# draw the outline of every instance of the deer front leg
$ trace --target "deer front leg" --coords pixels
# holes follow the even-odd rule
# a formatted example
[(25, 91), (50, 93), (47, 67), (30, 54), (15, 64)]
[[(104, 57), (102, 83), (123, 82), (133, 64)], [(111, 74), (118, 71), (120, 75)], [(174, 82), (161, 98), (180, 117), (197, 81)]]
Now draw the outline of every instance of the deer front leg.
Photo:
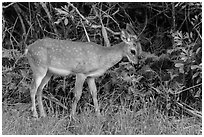
[(93, 100), (95, 109), (95, 111), (99, 117), (100, 115), (100, 111), (97, 98), (97, 90), (95, 82), (95, 79), (93, 78), (88, 78), (88, 80), (87, 80), (90, 91), (92, 95)]
[(75, 97), (72, 107), (72, 110), (71, 115), (74, 116), (76, 111), (77, 104), (81, 97), (83, 86), (84, 82), (86, 78), (87, 77), (83, 74), (77, 74), (76, 77), (75, 87), (74, 91)]

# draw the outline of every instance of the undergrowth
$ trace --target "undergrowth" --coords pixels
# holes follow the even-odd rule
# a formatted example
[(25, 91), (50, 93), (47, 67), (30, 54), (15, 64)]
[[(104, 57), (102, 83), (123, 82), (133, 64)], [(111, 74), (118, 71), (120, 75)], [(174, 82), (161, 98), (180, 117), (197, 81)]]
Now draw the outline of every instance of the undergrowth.
[(20, 104), (17, 106), (8, 106), (5, 104), (3, 105), (2, 126), (2, 134), (5, 135), (136, 135), (134, 134), (143, 135), (169, 135), (167, 134), (176, 135), (195, 135), (202, 134), (202, 125), (200, 120), (195, 117), (186, 117), (178, 118), (174, 116), (169, 116), (163, 113), (153, 106), (144, 108), (139, 111), (130, 110), (124, 106), (119, 107), (117, 113), (114, 109), (114, 106), (109, 106), (108, 111), (102, 112), (101, 117), (97, 117), (89, 107), (85, 109), (74, 117), (72, 117), (68, 114), (60, 114), (57, 112), (53, 113), (49, 113), (47, 117), (43, 118), (35, 119), (31, 116), (29, 109), (30, 105)]

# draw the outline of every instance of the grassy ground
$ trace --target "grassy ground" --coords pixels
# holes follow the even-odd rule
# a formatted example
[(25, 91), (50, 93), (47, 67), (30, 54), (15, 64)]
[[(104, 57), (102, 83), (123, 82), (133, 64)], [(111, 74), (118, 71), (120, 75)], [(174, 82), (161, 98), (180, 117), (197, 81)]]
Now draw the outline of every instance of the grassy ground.
[(44, 118), (35, 119), (30, 116), (31, 114), (29, 110), (24, 108), (27, 108), (27, 106), (19, 105), (22, 107), (11, 107), (3, 105), (2, 124), (2, 134), (5, 135), (43, 135), (59, 135), (81, 134), (108, 135), (121, 135), (126, 134), (130, 135), (137, 134), (143, 135), (164, 134), (184, 135), (189, 134), (193, 135), (202, 134), (202, 125), (201, 121), (195, 118), (189, 118), (185, 117), (178, 119), (174, 117), (169, 117), (165, 115), (160, 113), (157, 109), (152, 108), (146, 109), (142, 109), (137, 112), (133, 112), (128, 109), (121, 107), (119, 111), (114, 113), (111, 111), (103, 113), (101, 118), (96, 117), (89, 109), (79, 114), (73, 119), (68, 115), (52, 114), (48, 114), (48, 117)]

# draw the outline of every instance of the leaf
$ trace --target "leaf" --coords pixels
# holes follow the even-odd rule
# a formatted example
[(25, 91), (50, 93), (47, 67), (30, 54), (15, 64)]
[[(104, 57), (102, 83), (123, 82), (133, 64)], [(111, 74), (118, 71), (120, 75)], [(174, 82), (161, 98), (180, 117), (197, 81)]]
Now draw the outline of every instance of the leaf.
[(202, 63), (200, 63), (199, 66), (202, 70)]
[(58, 14), (62, 14), (67, 15), (69, 13), (58, 8), (55, 8), (55, 9), (57, 13)]
[(200, 79), (199, 77), (196, 82), (197, 84), (201, 82), (202, 78), (201, 80), (202, 76), (201, 75)]
[(179, 38), (183, 39), (183, 36), (181, 31), (179, 32), (178, 30), (178, 33), (177, 33), (179, 37)]
[(192, 79), (196, 78), (199, 74), (199, 72), (196, 72), (192, 77)]
[(63, 19), (58, 19), (58, 20), (53, 23), (56, 24), (58, 25), (62, 20)]
[(171, 104), (172, 103), (168, 103), (166, 106), (167, 110), (170, 110)]
[(10, 59), (11, 57), (12, 59), (11, 51), (4, 48), (2, 50), (2, 58), (7, 57)]
[(180, 67), (179, 70), (180, 73), (184, 73), (184, 71), (183, 67)]
[(199, 68), (199, 66), (197, 65), (192, 65), (191, 68), (193, 70)]
[(68, 19), (66, 18), (65, 17), (64, 22), (65, 26), (68, 25)]
[(179, 68), (179, 72), (182, 73), (184, 73), (184, 64), (182, 63), (177, 63), (176, 62), (175, 67)]
[(200, 97), (201, 93), (201, 89), (199, 87), (199, 89), (196, 93), (194, 97)]
[(162, 94), (162, 91), (157, 88), (154, 88), (152, 85), (151, 88), (159, 94)]
[(196, 50), (196, 54), (198, 54), (201, 49), (201, 47), (200, 47)]
[(175, 67), (179, 68), (184, 66), (184, 64), (182, 63), (177, 63), (176, 62)]
[(144, 76), (138, 76), (138, 77), (133, 79), (134, 82), (138, 82), (139, 83), (143, 77)]

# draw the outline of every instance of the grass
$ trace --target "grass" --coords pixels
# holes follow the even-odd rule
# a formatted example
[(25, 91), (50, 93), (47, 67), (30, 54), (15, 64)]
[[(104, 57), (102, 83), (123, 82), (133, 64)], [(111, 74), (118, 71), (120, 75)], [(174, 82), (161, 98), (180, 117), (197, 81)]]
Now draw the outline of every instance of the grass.
[(136, 134), (143, 135), (193, 135), (202, 134), (202, 124), (200, 120), (193, 117), (184, 117), (179, 119), (175, 117), (170, 117), (163, 114), (153, 107), (151, 108), (146, 108), (136, 112), (133, 112), (126, 108), (121, 107), (119, 111), (115, 112), (111, 111), (111, 107), (107, 112), (102, 113), (102, 117), (96, 117), (94, 113), (90, 110), (86, 109), (75, 117), (74, 119), (67, 115), (61, 115), (57, 113), (53, 114), (49, 113), (47, 117), (43, 118), (35, 119), (31, 117), (30, 111), (26, 109), (22, 109), (23, 104), (21, 104), (21, 107), (12, 107), (3, 105), (2, 118), (2, 134), (5, 135), (78, 135), (76, 134), (83, 135), (134, 135)]

